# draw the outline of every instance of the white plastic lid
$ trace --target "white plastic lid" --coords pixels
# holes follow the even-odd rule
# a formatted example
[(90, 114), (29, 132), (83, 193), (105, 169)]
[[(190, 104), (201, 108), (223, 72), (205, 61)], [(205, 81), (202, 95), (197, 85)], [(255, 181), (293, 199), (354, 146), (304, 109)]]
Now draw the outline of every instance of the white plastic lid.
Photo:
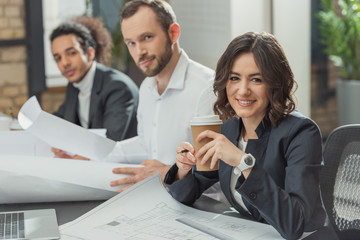
[(190, 121), (190, 125), (215, 125), (222, 124), (222, 122), (219, 117), (218, 115), (207, 115), (203, 116), (193, 117)]

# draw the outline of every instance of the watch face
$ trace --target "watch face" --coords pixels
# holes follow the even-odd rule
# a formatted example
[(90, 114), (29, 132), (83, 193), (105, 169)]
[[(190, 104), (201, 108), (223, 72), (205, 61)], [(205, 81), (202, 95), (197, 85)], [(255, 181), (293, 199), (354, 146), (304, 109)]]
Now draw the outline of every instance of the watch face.
[(253, 159), (249, 156), (245, 156), (247, 157), (244, 159), (245, 164), (249, 165), (250, 167), (253, 163)]

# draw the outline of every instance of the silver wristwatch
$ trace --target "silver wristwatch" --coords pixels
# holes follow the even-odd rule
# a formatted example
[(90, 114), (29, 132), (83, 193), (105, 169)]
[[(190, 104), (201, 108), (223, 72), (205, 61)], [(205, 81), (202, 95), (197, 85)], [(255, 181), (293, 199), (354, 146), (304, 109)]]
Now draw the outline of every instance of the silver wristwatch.
[(252, 168), (255, 164), (255, 158), (250, 154), (246, 154), (242, 156), (241, 161), (239, 165), (236, 167), (241, 171), (243, 171), (247, 169)]

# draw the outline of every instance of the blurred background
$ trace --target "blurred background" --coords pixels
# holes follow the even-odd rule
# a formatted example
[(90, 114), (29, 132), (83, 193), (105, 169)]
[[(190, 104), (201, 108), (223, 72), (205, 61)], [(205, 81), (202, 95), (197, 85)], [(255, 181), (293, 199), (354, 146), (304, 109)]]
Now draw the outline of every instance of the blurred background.
[[(191, 58), (215, 70), (217, 60), (228, 44), (234, 37), (249, 31), (265, 31), (274, 34), (283, 47), (293, 70), (298, 86), (296, 93), (298, 110), (315, 120), (319, 126), (325, 140), (331, 130), (344, 123), (339, 123), (338, 110), (342, 108), (350, 108), (350, 106), (339, 106), (336, 99), (337, 82), (340, 77), (339, 67), (329, 60), (330, 52), (325, 53), (326, 44), (321, 39), (319, 25), (321, 20), (318, 16), (320, 10), (325, 9), (320, 0), (184, 0), (169, 0), (177, 16), (181, 29), (180, 45)], [(21, 106), (29, 97), (36, 95), (45, 111), (52, 112), (56, 110), (63, 101), (67, 82), (61, 75), (51, 55), (49, 35), (53, 28), (66, 19), (81, 15), (96, 16), (101, 17), (112, 35), (115, 47), (110, 65), (130, 75), (139, 86), (144, 78), (130, 58), (122, 41), (118, 15), (126, 0), (0, 0), (0, 112), (16, 117)]]

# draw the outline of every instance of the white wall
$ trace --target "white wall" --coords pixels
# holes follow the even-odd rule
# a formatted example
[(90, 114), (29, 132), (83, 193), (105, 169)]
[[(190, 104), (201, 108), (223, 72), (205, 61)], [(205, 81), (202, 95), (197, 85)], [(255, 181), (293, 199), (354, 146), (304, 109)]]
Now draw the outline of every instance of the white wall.
[(311, 4), (310, 0), (274, 0), (274, 34), (283, 47), (298, 84), (298, 88), (295, 93), (297, 100), (297, 106), (299, 111), (308, 116), (310, 116), (311, 110), (311, 94), (310, 90), (311, 72)]
[(229, 0), (172, 0), (171, 3), (177, 17), (177, 21), (179, 22), (181, 31), (180, 41), (180, 45), (192, 59), (196, 60), (205, 65), (215, 70), (217, 61), (231, 39), (231, 19), (229, 18), (229, 14), (231, 5)]
[(231, 19), (231, 39), (236, 37), (247, 32), (271, 32), (271, 27), (270, 20), (271, 16), (270, 9), (270, 5), (271, 1), (267, 0), (231, 0), (231, 11), (230, 15)]

